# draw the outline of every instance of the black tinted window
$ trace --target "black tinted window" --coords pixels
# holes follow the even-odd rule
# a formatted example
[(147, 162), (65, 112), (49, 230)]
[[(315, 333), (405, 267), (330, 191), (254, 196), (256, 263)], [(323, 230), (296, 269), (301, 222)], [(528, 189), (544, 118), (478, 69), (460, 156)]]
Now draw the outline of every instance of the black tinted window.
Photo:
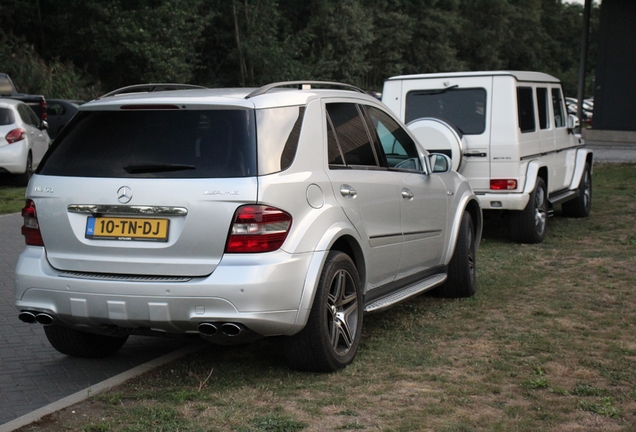
[(559, 128), (560, 127), (565, 127), (566, 123), (565, 117), (564, 113), (563, 102), (560, 89), (554, 88), (552, 90), (552, 100), (553, 106), (555, 127)]
[(534, 105), (532, 88), (528, 87), (518, 87), (517, 90), (518, 118), (520, 131), (523, 133), (535, 131), (536, 127), (535, 126)]
[(8, 108), (0, 108), (0, 126), (5, 125), (9, 125), (15, 123), (15, 118), (14, 114), (12, 110)]
[(486, 126), (486, 100), (487, 94), (485, 89), (478, 88), (474, 89), (423, 90), (408, 92), (406, 99), (406, 123), (421, 118), (430, 117), (443, 119), (459, 129), (462, 133), (467, 135), (484, 133)]
[(547, 129), (550, 127), (549, 120), (549, 114), (548, 95), (547, 88), (537, 88), (536, 90), (538, 111), (539, 117), (539, 123), (540, 129)]
[(88, 111), (79, 113), (56, 140), (52, 150), (40, 166), (39, 173), (46, 175), (80, 176), (87, 177), (150, 177), (173, 178), (208, 178), (243, 177), (256, 175), (255, 126), (253, 110), (232, 109), (228, 110), (174, 110)]
[(327, 111), (334, 129), (333, 134), (340, 148), (340, 152), (344, 157), (344, 164), (349, 165), (377, 166), (378, 164), (374, 150), (357, 105), (349, 103), (332, 103), (327, 105)]

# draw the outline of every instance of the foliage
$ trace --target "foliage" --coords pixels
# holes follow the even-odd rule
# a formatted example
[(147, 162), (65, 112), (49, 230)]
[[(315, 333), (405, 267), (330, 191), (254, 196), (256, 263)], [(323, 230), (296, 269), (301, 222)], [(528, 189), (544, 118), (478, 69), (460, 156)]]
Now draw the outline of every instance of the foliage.
[[(0, 9), (0, 27), (13, 42), (2, 49), (1, 68), (7, 69), (7, 53), (29, 60), (23, 68), (12, 67), (14, 79), (25, 88), (37, 88), (50, 97), (63, 95), (65, 88), (82, 89), (88, 85), (108, 91), (120, 86), (153, 81), (189, 82), (211, 86), (256, 86), (278, 80), (315, 79), (342, 81), (379, 91), (385, 79), (398, 74), (449, 71), (510, 69), (543, 71), (563, 79), (566, 94), (574, 95), (577, 87), (583, 5), (555, 0), (309, 0), (173, 0), (5, 0), (6, 7)], [(595, 3), (592, 13), (587, 95), (592, 93), (599, 6)]]

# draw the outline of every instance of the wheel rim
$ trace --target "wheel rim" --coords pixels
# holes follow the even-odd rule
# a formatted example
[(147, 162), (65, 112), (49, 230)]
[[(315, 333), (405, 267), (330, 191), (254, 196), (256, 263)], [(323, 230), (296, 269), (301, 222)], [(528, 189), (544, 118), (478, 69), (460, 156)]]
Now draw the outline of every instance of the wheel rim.
[(547, 216), (545, 198), (545, 190), (541, 187), (537, 189), (535, 199), (535, 228), (537, 233), (540, 234), (544, 232), (545, 228), (546, 220)]
[(328, 309), (327, 313), (329, 334), (331, 345), (335, 353), (340, 356), (346, 355), (349, 351), (354, 343), (358, 325), (359, 306), (357, 296), (356, 285), (350, 273), (344, 269), (339, 269), (333, 277), (331, 284), (328, 299)]

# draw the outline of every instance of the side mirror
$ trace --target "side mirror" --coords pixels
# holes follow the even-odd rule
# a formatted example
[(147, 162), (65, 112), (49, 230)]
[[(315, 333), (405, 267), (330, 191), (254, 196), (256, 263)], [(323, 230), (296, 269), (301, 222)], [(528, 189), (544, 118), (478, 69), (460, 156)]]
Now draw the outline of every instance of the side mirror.
[(567, 129), (571, 131), (572, 131), (580, 126), (580, 122), (577, 116), (573, 115), (574, 114), (569, 114), (567, 120)]
[(43, 120), (42, 119), (39, 129), (42, 130), (48, 130), (49, 126), (47, 121)]
[(445, 173), (450, 171), (452, 167), (452, 161), (447, 155), (435, 153), (428, 156), (432, 173)]

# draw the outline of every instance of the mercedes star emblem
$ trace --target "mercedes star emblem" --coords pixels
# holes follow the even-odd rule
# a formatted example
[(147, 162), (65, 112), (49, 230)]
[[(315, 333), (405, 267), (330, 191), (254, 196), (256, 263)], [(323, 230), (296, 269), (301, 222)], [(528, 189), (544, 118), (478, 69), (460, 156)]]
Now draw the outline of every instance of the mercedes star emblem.
[(129, 186), (123, 186), (118, 189), (117, 194), (117, 198), (120, 203), (125, 204), (129, 203), (131, 200), (133, 195), (132, 190)]

